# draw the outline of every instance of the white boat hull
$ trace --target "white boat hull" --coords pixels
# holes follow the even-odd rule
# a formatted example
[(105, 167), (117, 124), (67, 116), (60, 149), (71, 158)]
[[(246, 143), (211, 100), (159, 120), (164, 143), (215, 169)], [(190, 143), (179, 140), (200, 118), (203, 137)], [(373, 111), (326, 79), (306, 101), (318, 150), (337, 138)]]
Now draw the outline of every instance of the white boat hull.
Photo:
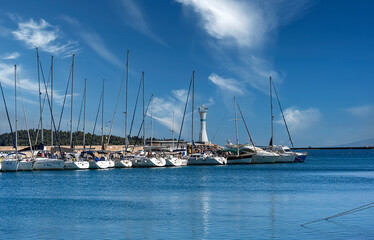
[(279, 158), (276, 161), (276, 163), (293, 163), (295, 159), (296, 155), (294, 154), (283, 154), (281, 153)]
[(89, 169), (104, 169), (108, 168), (109, 164), (108, 165), (108, 161), (100, 161), (90, 160), (89, 163)]
[(18, 165), (18, 171), (31, 171), (33, 168), (33, 162), (27, 159), (25, 160), (21, 160)]
[(115, 167), (118, 168), (128, 168), (132, 167), (132, 162), (131, 160), (123, 159), (121, 160), (117, 160), (113, 161), (115, 162)]
[(64, 169), (68, 170), (72, 170), (87, 169), (89, 168), (89, 162), (87, 161), (65, 161), (64, 165)]
[(163, 167), (167, 164), (166, 163), (165, 159), (161, 158), (157, 158), (151, 157), (153, 158), (144, 157), (140, 157), (142, 158), (135, 158), (135, 159), (131, 161), (133, 161), (133, 165), (136, 167), (144, 168), (151, 167)]
[(166, 166), (172, 166), (170, 167), (179, 166), (186, 166), (187, 164), (187, 160), (173, 157), (169, 158), (167, 158), (165, 159), (166, 163)]
[(1, 170), (5, 172), (8, 172), (13, 171), (11, 172), (17, 171), (18, 167), (18, 162), (19, 164), (18, 160), (14, 159), (16, 160), (10, 160), (6, 159), (8, 160), (2, 160), (1, 163)]
[(33, 170), (62, 170), (64, 167), (64, 161), (60, 159), (42, 158), (38, 159), (35, 159), (35, 161), (33, 164)]
[(108, 163), (108, 168), (114, 168), (115, 166), (115, 162), (112, 160), (106, 160)]
[(208, 156), (210, 157), (192, 157), (188, 158), (187, 166), (188, 165), (223, 165), (227, 163), (227, 162), (226, 158), (222, 157), (212, 157)]

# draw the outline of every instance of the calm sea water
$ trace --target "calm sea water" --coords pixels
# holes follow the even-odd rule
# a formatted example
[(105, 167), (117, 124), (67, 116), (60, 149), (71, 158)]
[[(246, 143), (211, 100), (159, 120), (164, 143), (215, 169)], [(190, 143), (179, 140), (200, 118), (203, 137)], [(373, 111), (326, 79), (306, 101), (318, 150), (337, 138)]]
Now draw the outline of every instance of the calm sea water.
[(374, 150), (315, 150), (310, 152), (306, 163), (294, 164), (250, 165), (208, 166), (192, 166), (177, 168), (91, 170), (81, 171), (55, 171), (0, 173), (0, 239), (36, 238), (69, 239), (105, 238), (186, 239), (357, 239), (374, 239), (374, 208), (349, 215), (301, 227), (300, 224), (339, 213), (374, 201)]

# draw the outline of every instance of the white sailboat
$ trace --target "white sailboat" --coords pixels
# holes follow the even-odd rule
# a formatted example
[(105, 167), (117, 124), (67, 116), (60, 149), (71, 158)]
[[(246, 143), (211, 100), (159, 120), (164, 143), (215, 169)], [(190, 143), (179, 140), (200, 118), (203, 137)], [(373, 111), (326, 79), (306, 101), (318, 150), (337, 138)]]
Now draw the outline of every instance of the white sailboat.
[(194, 153), (189, 156), (187, 161), (187, 165), (223, 165), (227, 164), (227, 159), (223, 157), (215, 156), (211, 154), (203, 153)]
[(130, 155), (125, 157), (122, 153), (123, 152), (114, 152), (109, 155), (109, 160), (110, 160), (114, 161), (115, 165), (114, 167), (119, 168), (127, 168), (132, 167), (132, 163)]
[(134, 167), (144, 168), (153, 167), (164, 167), (166, 164), (166, 160), (163, 158), (157, 158), (153, 156), (138, 156), (140, 157), (135, 157), (132, 161)]

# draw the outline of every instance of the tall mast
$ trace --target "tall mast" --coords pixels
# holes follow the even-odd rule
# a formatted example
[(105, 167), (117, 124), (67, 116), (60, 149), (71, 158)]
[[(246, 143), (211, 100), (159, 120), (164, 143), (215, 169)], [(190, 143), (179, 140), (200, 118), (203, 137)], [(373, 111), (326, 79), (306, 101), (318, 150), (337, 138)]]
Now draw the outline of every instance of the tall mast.
[(191, 140), (192, 140), (191, 145), (191, 154), (193, 153), (194, 137), (194, 130), (193, 126), (194, 120), (194, 93), (195, 77), (195, 70), (193, 70), (192, 88), (192, 125)]
[(153, 143), (152, 138), (153, 140), (153, 99), (152, 97), (151, 104), (151, 138), (150, 143), (152, 148)]
[(86, 85), (87, 79), (85, 79), (84, 95), (84, 111), (83, 120), (84, 118), (83, 123), (83, 149), (85, 149), (85, 125), (86, 109)]
[(273, 109), (272, 94), (272, 78), (271, 76), (269, 77), (270, 83), (270, 95), (271, 111), (271, 139), (270, 146), (272, 150), (273, 148), (273, 140), (274, 142), (273, 135), (273, 120), (274, 118), (273, 113)]
[(53, 116), (52, 118), (53, 114), (53, 56), (51, 56), (51, 150), (53, 146), (53, 118)]
[(40, 113), (40, 118), (41, 134), (41, 143), (43, 146), (44, 142), (43, 125), (42, 111), (41, 94), (42, 94), (41, 91), (40, 74), (40, 69), (39, 60), (40, 62), (38, 49), (36, 46), (37, 58), (37, 67), (38, 77), (39, 93), (39, 97)]
[(105, 79), (103, 79), (102, 95), (102, 119), (101, 134), (101, 147), (103, 151), (104, 149), (104, 139), (103, 132), (104, 128), (103, 130), (104, 118), (104, 83)]
[(172, 147), (174, 151), (174, 114), (175, 114), (173, 110), (173, 121), (172, 134)]
[(238, 132), (237, 122), (238, 118), (237, 120), (236, 104), (236, 98), (234, 95), (234, 104), (235, 116), (235, 120), (236, 136), (236, 140), (237, 152), (237, 156), (239, 156), (239, 147)]
[(17, 115), (17, 86), (16, 82), (17, 83), (16, 79), (17, 71), (17, 67), (18, 66), (14, 65), (14, 69), (15, 71), (14, 75), (15, 85), (15, 143), (16, 157), (18, 157), (18, 135), (17, 130), (18, 132), (17, 123), (18, 122)]
[(73, 94), (74, 78), (74, 60), (75, 54), (73, 54), (72, 59), (72, 76), (71, 93), (71, 112), (70, 129), (70, 148), (73, 148), (73, 133), (72, 129), (73, 121)]
[(145, 104), (144, 106), (145, 102), (145, 96), (144, 91), (145, 93), (144, 88), (145, 90), (144, 83), (144, 72), (142, 72), (143, 88), (143, 146), (145, 146), (145, 141), (146, 143), (145, 138)]
[(128, 107), (128, 85), (129, 67), (129, 50), (127, 50), (127, 56), (126, 73), (126, 90), (125, 99), (126, 97), (125, 106), (125, 139), (125, 153), (126, 153), (128, 145), (127, 127), (127, 119), (128, 113), (127, 115)]

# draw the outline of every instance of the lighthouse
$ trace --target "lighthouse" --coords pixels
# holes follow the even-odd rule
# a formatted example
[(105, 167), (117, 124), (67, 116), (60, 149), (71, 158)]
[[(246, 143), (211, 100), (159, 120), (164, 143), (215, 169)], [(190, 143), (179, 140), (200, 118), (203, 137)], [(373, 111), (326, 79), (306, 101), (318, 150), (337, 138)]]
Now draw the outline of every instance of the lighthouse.
[(200, 107), (199, 105), (199, 110), (201, 122), (201, 129), (199, 135), (199, 142), (206, 144), (209, 144), (208, 138), (206, 130), (206, 115), (208, 108), (203, 105), (201, 105)]

